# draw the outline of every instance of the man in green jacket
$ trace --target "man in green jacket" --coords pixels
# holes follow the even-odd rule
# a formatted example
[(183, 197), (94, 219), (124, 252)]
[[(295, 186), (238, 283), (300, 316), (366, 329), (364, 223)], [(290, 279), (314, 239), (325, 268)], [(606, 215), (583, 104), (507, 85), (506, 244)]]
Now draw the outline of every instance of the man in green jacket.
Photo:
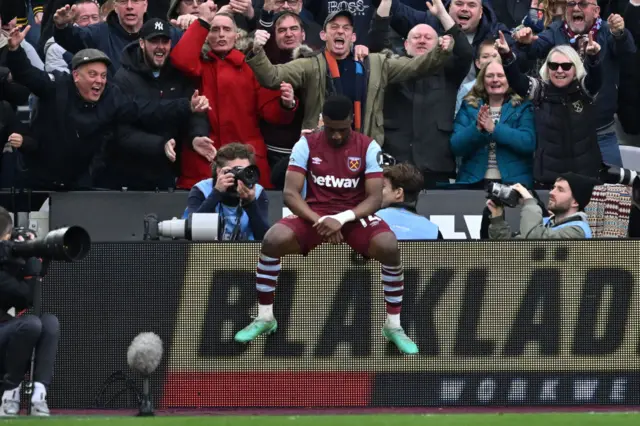
[[(524, 186), (517, 184), (511, 187), (520, 194), (520, 202), (522, 206), (519, 234), (514, 238), (533, 239), (575, 239), (592, 238), (592, 232), (589, 225), (587, 216), (584, 212), (585, 207), (589, 204), (593, 189), (598, 183), (595, 179), (573, 173), (566, 173), (558, 177), (549, 195), (549, 202), (547, 208), (554, 215), (549, 218), (543, 218), (542, 211), (537, 201)], [(493, 201), (489, 199), (487, 206), (491, 213), (489, 232), (490, 239), (508, 239), (512, 237), (512, 233), (508, 223), (504, 220), (503, 207), (499, 206)]]
[(252, 54), (247, 57), (247, 63), (253, 70), (260, 84), (267, 88), (279, 88), (282, 81), (290, 83), (294, 88), (302, 90), (304, 106), (303, 129), (317, 129), (322, 105), (329, 94), (343, 94), (354, 101), (354, 130), (359, 131), (376, 140), (382, 146), (384, 142), (383, 113), (384, 90), (388, 84), (399, 83), (415, 78), (424, 77), (442, 67), (450, 56), (454, 43), (451, 36), (460, 30), (449, 15), (440, 0), (433, 0), (433, 5), (438, 11), (437, 15), (446, 31), (446, 35), (440, 38), (438, 46), (427, 54), (413, 58), (404, 57), (392, 58), (389, 53), (369, 54), (363, 62), (358, 61), (352, 54), (352, 46), (356, 38), (353, 26), (353, 15), (348, 11), (340, 11), (330, 14), (325, 21), (321, 37), (326, 43), (326, 50), (307, 57), (300, 58), (285, 64), (273, 65), (264, 53), (263, 47), (270, 35), (261, 29), (256, 32)]

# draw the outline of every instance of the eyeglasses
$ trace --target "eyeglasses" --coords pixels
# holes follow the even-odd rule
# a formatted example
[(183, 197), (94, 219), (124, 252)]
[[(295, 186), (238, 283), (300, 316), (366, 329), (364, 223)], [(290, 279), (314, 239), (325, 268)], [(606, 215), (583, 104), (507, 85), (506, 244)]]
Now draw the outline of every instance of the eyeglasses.
[(200, 5), (204, 4), (207, 0), (181, 0), (182, 3), (186, 5), (191, 5), (195, 4), (196, 5)]
[(569, 71), (574, 65), (573, 63), (569, 62), (566, 63), (548, 62), (547, 65), (549, 69), (553, 71), (557, 71), (560, 67), (564, 71)]
[(581, 10), (585, 10), (586, 9), (590, 6), (597, 6), (597, 4), (595, 3), (584, 1), (577, 2), (575, 1), (570, 1), (566, 3), (566, 5), (568, 9), (572, 9), (576, 6), (578, 6)]

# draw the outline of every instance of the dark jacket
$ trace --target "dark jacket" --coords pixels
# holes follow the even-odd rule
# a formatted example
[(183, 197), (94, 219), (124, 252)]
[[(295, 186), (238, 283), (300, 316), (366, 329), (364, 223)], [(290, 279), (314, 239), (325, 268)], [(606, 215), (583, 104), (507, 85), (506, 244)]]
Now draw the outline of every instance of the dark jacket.
[[(596, 110), (595, 120), (597, 129), (601, 130), (613, 124), (617, 106), (619, 76), (620, 70), (620, 58), (629, 55), (633, 55), (636, 51), (633, 38), (626, 28), (621, 38), (615, 38), (611, 33), (607, 24), (604, 20), (595, 40), (602, 46), (599, 56), (604, 72), (602, 84), (595, 104)], [(551, 49), (556, 46), (570, 43), (567, 35), (563, 30), (564, 21), (555, 21), (546, 30), (539, 34), (537, 39), (530, 45), (517, 44), (518, 55), (526, 57), (531, 60), (538, 59), (545, 59)]]
[[(5, 0), (0, 2), (0, 17), (4, 23), (8, 22), (17, 17), (17, 26), (28, 25), (28, 15), (27, 0)], [(30, 0), (31, 2), (32, 12), (35, 14), (44, 12), (44, 5), (50, 0)]]
[[(415, 165), (424, 173), (434, 173), (448, 177), (455, 177), (455, 160), (451, 152), (449, 142), (453, 129), (457, 91), (468, 72), (473, 59), (473, 52), (465, 34), (455, 25), (450, 32), (455, 42), (452, 56), (447, 61), (445, 67), (426, 77), (401, 83), (389, 85), (385, 92), (383, 116), (385, 137), (384, 151), (390, 154), (399, 162), (408, 162)], [(383, 18), (375, 14), (369, 39), (371, 52), (376, 52), (385, 45), (391, 18)]]
[[(121, 66), (121, 56), (124, 49), (127, 45), (139, 39), (138, 33), (128, 33), (120, 24), (117, 14), (114, 11), (109, 14), (106, 21), (86, 27), (81, 27), (69, 25), (63, 29), (55, 27), (54, 34), (55, 41), (66, 50), (74, 54), (83, 49), (88, 48), (95, 48), (104, 52), (111, 59), (112, 64), (109, 68), (110, 76), (116, 75), (115, 73)], [(171, 33), (172, 45), (176, 44), (182, 35), (182, 31), (174, 27), (170, 28)]]
[(149, 18), (156, 18), (166, 20), (168, 12), (172, 6), (172, 4), (177, 2), (170, 0), (152, 0), (148, 2), (147, 13), (149, 16)]
[[(441, 35), (444, 33), (442, 26), (437, 17), (433, 16), (430, 12), (423, 12), (413, 9), (397, 0), (394, 0), (391, 8), (391, 27), (402, 37), (406, 38), (410, 30), (415, 26), (419, 24), (427, 24), (431, 26)], [(472, 44), (474, 51), (474, 58), (478, 47), (483, 41), (489, 38), (496, 39), (499, 37), (498, 31), (502, 31), (509, 45), (511, 46), (516, 43), (511, 36), (508, 28), (503, 24), (499, 22), (493, 9), (490, 2), (484, 0), (482, 5), (483, 7), (483, 14), (477, 31), (474, 37)], [(447, 0), (443, 2), (448, 11), (451, 0)]]
[[(1, 154), (0, 155), (0, 188), (20, 187), (19, 172), (22, 166), (22, 153), (31, 151), (37, 146), (37, 142), (31, 137), (29, 127), (19, 120), (12, 106), (6, 101), (0, 101), (0, 141), (3, 141), (0, 145)], [(18, 149), (11, 147), (8, 142), (9, 136), (14, 133), (22, 135), (23, 139), (22, 146)]]
[(37, 279), (35, 278), (24, 279), (18, 274), (13, 274), (4, 270), (0, 270), (0, 323), (11, 320), (13, 317), (7, 313), (9, 309), (14, 308), (18, 312), (28, 308), (33, 304), (34, 294), (34, 285)]
[(628, 7), (625, 10), (623, 15), (626, 27), (632, 35), (635, 42), (637, 51), (634, 55), (623, 55), (620, 59), (620, 82), (618, 92), (618, 118), (623, 129), (630, 134), (640, 134), (640, 28), (640, 6), (634, 6), (627, 2)]
[(625, 22), (628, 26), (628, 23), (625, 14), (625, 10), (633, 7), (628, 0), (596, 0), (600, 8), (600, 15), (605, 22), (611, 14), (617, 14), (621, 15), (625, 18)]
[(545, 185), (551, 185), (561, 173), (572, 172), (592, 177), (597, 177), (602, 161), (600, 149), (598, 144), (595, 118), (596, 112), (594, 100), (602, 83), (603, 64), (600, 59), (589, 56), (585, 63), (587, 74), (583, 81), (576, 80), (565, 88), (557, 88), (551, 84), (523, 75), (515, 64), (515, 58), (503, 58), (504, 67), (510, 86), (520, 95), (531, 100), (534, 105), (537, 136), (537, 145), (534, 160), (534, 180)]
[(491, 4), (495, 12), (498, 22), (501, 22), (509, 28), (512, 29), (520, 25), (529, 12), (531, 4), (531, 0), (491, 0)]
[(173, 123), (177, 126), (191, 115), (189, 99), (159, 102), (137, 99), (132, 99), (115, 85), (107, 84), (99, 101), (94, 104), (81, 99), (71, 75), (65, 73), (53, 72), (53, 81), (47, 73), (31, 66), (22, 48), (9, 53), (9, 62), (12, 73), (16, 81), (28, 87), (39, 99), (37, 110), (32, 121), (32, 129), (38, 145), (33, 154), (26, 156), (26, 161), (30, 177), (30, 187), (34, 189), (61, 189), (92, 188), (92, 178), (97, 172), (97, 162), (107, 140), (110, 129), (117, 123), (138, 123), (151, 127), (160, 122)]
[[(179, 171), (179, 158), (172, 164), (165, 155), (164, 146), (171, 138), (176, 140), (175, 152), (179, 154), (182, 143), (189, 143), (197, 136), (207, 136), (209, 132), (208, 121), (205, 116), (193, 114), (190, 120), (186, 120), (178, 126), (171, 122), (158, 121), (151, 127), (124, 124), (117, 127), (115, 140), (107, 148), (107, 186), (114, 188), (127, 187), (131, 189), (148, 190), (173, 188)], [(191, 98), (196, 86), (171, 65), (169, 58), (157, 78), (153, 75), (153, 71), (146, 63), (138, 42), (134, 42), (125, 48), (122, 57), (122, 66), (116, 74), (114, 81), (124, 92), (139, 99), (153, 101)]]
[(368, 45), (368, 31), (371, 20), (376, 11), (376, 7), (373, 0), (353, 0), (346, 2), (327, 0), (308, 0), (304, 2), (304, 8), (301, 13), (303, 17), (307, 12), (312, 16), (316, 23), (322, 27), (328, 15), (337, 11), (347, 9), (353, 14), (354, 20), (354, 31), (356, 34), (356, 44)]
[(30, 93), (28, 89), (24, 86), (15, 82), (15, 80), (9, 80), (10, 71), (8, 67), (7, 59), (7, 55), (9, 51), (7, 46), (0, 48), (0, 101), (4, 100), (15, 106), (27, 105)]

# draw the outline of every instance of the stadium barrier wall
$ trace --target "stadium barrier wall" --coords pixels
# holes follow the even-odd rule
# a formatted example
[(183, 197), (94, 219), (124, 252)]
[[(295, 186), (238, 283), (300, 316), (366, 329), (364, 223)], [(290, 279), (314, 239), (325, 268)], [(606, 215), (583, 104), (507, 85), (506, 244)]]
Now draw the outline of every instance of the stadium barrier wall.
[(44, 309), (59, 316), (62, 332), (54, 382), (48, 396), (53, 408), (136, 408), (135, 395), (125, 389), (122, 382), (107, 383), (118, 370), (135, 378), (126, 365), (126, 350), (139, 332), (153, 331), (163, 339), (165, 356), (151, 383), (158, 407), (306, 407), (411, 406), (635, 404), (640, 403), (640, 303), (638, 294), (640, 241), (580, 241), (407, 242), (400, 245), (406, 274), (402, 326), (421, 348), (418, 357), (401, 356), (380, 334), (385, 315), (379, 264), (355, 256), (347, 246), (321, 246), (305, 258), (296, 255), (284, 259), (276, 296), (275, 315), (279, 322), (278, 333), (245, 346), (233, 342), (234, 333), (248, 324), (256, 313), (255, 267), (259, 249), (258, 243), (96, 243), (84, 262), (52, 264), (43, 291)]
[[(183, 214), (188, 196), (187, 192), (162, 193), (93, 191), (95, 192), (84, 192), (51, 193), (50, 229), (77, 224), (87, 229), (93, 241), (102, 242), (143, 241), (143, 221), (146, 214), (156, 213), (161, 221), (176, 217), (180, 218)], [(482, 214), (486, 201), (486, 192), (478, 190), (434, 190), (421, 194), (417, 207), (418, 213), (425, 216), (438, 225), (445, 239), (479, 239)], [(283, 202), (282, 193), (277, 191), (268, 191), (269, 203), (269, 219), (272, 224), (288, 214)], [(518, 229), (520, 220), (520, 209), (506, 209), (506, 217), (513, 229)], [(546, 202), (548, 198), (548, 191), (538, 191), (539, 196)]]

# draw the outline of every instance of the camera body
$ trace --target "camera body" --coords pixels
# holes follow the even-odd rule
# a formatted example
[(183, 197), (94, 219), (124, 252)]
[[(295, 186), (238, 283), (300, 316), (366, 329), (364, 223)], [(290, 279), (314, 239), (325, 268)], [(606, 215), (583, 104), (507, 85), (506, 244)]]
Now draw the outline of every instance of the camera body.
[(237, 189), (238, 181), (241, 181), (246, 187), (250, 189), (254, 187), (258, 182), (260, 178), (260, 173), (259, 168), (255, 165), (251, 165), (246, 167), (238, 166), (233, 167), (227, 172), (233, 175), (235, 180), (234, 185), (227, 189), (227, 193), (231, 195), (238, 195)]
[(502, 206), (506, 206), (512, 208), (516, 207), (521, 197), (520, 193), (512, 188), (510, 186), (495, 182), (491, 182), (487, 187), (487, 198), (493, 201), (497, 205)]
[(12, 230), (12, 231), (10, 239), (13, 241), (20, 241), (20, 236), (25, 241), (31, 240), (37, 238), (37, 234), (33, 231), (27, 228), (21, 227), (17, 227)]

